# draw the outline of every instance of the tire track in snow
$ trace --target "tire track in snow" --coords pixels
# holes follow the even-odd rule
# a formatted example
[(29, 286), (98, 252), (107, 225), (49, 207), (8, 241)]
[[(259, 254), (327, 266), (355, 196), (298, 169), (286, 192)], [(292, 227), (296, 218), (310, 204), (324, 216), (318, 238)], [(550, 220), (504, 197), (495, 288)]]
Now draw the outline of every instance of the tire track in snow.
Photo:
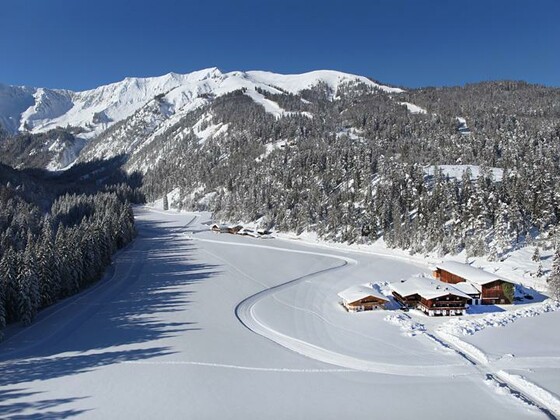
[(496, 384), (499, 388), (506, 389), (511, 396), (531, 407), (538, 409), (550, 419), (557, 419), (560, 415), (560, 401), (547, 391), (524, 379), (516, 375), (512, 375), (502, 370), (497, 371), (487, 357), (486, 354), (476, 347), (466, 342), (451, 334), (445, 333), (438, 331), (437, 334), (441, 342), (441, 344), (453, 349), (461, 356), (470, 362), (473, 368), (483, 377), (485, 381)]
[(198, 366), (231, 369), (252, 371), (265, 372), (294, 373), (359, 373), (359, 371), (351, 369), (308, 369), (286, 368), (279, 368), (257, 367), (207, 362), (183, 361), (125, 361), (121, 364), (136, 365), (151, 365), (160, 366), (164, 365), (179, 366)]
[[(193, 239), (202, 242), (216, 243), (221, 245), (260, 248), (269, 249), (280, 252), (312, 255), (333, 258), (342, 262), (338, 265), (307, 274), (273, 287), (267, 288), (241, 301), (235, 308), (235, 314), (238, 320), (247, 328), (253, 332), (299, 354), (321, 362), (356, 371), (404, 376), (437, 377), (446, 377), (452, 375), (458, 376), (468, 374), (464, 364), (438, 365), (437, 372), (432, 365), (401, 365), (362, 359), (329, 350), (305, 341), (282, 333), (269, 326), (256, 316), (254, 307), (260, 300), (284, 290), (306, 281), (320, 276), (326, 273), (346, 269), (350, 264), (354, 265), (358, 264), (357, 260), (348, 257), (318, 252), (295, 250), (264, 245), (248, 244), (198, 238)], [(226, 262), (252, 280), (256, 280), (237, 269), (232, 263)]]

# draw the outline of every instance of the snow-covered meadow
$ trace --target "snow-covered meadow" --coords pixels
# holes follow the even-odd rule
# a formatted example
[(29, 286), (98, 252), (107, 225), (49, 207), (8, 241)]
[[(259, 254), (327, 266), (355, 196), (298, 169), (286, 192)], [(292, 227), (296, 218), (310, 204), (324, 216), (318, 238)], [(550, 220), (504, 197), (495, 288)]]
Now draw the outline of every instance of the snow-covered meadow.
[[(507, 311), (453, 318), (430, 318), (414, 311), (393, 310), (348, 314), (339, 303), (338, 292), (354, 284), (392, 282), (416, 273), (429, 273), (428, 265), (419, 259), (396, 258), (347, 248), (331, 249), (291, 240), (266, 240), (209, 232), (209, 215), (168, 212), (143, 207), (137, 209), (138, 239), (119, 254), (104, 280), (82, 293), (42, 312), (34, 325), (26, 329), (11, 328), (0, 346), (0, 418), (36, 417), (137, 418), (283, 418), (337, 418), (368, 413), (376, 417), (459, 418), (545, 418), (558, 409), (560, 345), (553, 333), (560, 314), (553, 305), (545, 312), (547, 301), (511, 308)], [(539, 308), (527, 315), (528, 309), (506, 322), (490, 318), (531, 307)], [(521, 398), (500, 383), (523, 393)]]

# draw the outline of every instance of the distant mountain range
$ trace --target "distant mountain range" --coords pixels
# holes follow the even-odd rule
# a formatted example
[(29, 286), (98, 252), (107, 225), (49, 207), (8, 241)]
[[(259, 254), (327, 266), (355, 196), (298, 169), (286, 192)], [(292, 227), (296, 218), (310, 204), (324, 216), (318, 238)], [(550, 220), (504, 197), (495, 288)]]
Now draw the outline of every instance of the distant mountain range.
[(313, 231), (324, 237), (339, 241), (372, 241), (382, 236), (388, 245), (424, 252), (457, 253), (466, 248), (468, 255), (492, 254), (495, 259), (531, 235), (555, 235), (560, 215), (560, 149), (560, 89), (513, 81), (482, 82), (459, 87), (404, 89), (386, 86), (365, 77), (325, 70), (290, 76), (258, 71), (224, 73), (213, 68), (182, 75), (172, 73), (156, 78), (132, 78), (84, 92), (8, 86), (0, 86), (0, 162), (15, 168), (35, 168), (56, 171), (72, 165), (81, 170), (76, 182), (104, 183), (112, 166), (133, 179), (149, 201), (168, 196), (173, 207), (211, 211), (221, 220), (258, 222), (261, 227), (300, 232)]
[[(266, 111), (278, 117), (290, 113), (262, 94), (296, 94), (319, 84), (327, 85), (335, 96), (340, 84), (360, 84), (389, 93), (403, 90), (381, 85), (365, 77), (333, 71), (316, 71), (295, 75), (284, 75), (261, 71), (234, 72), (222, 73), (218, 68), (210, 68), (187, 74), (170, 73), (160, 77), (142, 78), (127, 78), (119, 82), (80, 92), (66, 90), (4, 85), (0, 84), (0, 124), (8, 134), (25, 133), (37, 134), (60, 128), (74, 134), (77, 140), (71, 141), (58, 135), (52, 136), (37, 148), (24, 151), (32, 156), (42, 151), (54, 156), (50, 162), (43, 162), (48, 169), (59, 169), (73, 162), (81, 150), (89, 141), (98, 137), (114, 125), (138, 113), (143, 114), (145, 129), (156, 133), (164, 125), (168, 125), (179, 120), (191, 111), (207, 104), (217, 97), (242, 89), (254, 101), (264, 107)], [(118, 145), (114, 151), (111, 144), (98, 145), (87, 153), (91, 157), (105, 157), (129, 149)]]

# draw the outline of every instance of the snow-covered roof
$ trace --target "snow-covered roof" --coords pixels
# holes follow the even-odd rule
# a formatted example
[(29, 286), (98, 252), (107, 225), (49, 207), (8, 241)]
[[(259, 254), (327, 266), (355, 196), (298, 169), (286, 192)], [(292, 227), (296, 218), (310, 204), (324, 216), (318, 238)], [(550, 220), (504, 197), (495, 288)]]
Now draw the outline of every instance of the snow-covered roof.
[(213, 229), (218, 228), (222, 230), (226, 230), (230, 228), (230, 226), (226, 224), (214, 224), (210, 227)]
[(417, 294), (427, 299), (432, 299), (444, 296), (450, 295), (458, 296), (470, 299), (470, 296), (450, 284), (442, 282), (438, 280), (421, 276), (415, 276), (407, 279), (396, 282), (389, 285), (392, 290), (404, 297)]
[(475, 287), (476, 286), (471, 283), (467, 282), (458, 282), (460, 283), (453, 284), (453, 287), (463, 292), (468, 295), (477, 295), (481, 293), (481, 291)]
[(471, 283), (478, 285), (484, 285), (498, 280), (509, 281), (495, 274), (490, 273), (482, 269), (470, 266), (470, 265), (458, 262), (448, 261), (436, 265), (436, 268), (449, 272), (462, 278)]
[(389, 299), (368, 285), (354, 285), (338, 293), (338, 296), (342, 298), (345, 301), (349, 303), (355, 302), (360, 300), (371, 296), (384, 301), (389, 301)]

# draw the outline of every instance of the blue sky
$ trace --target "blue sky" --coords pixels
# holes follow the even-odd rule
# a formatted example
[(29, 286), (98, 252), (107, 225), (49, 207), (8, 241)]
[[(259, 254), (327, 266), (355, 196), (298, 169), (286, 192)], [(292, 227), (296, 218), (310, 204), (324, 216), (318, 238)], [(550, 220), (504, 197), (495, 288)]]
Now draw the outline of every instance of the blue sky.
[(149, 1), (101, 0), (91, 1), (69, 0), (2, 0), (0, 19), (0, 83), (30, 85), (81, 90), (120, 80), (127, 76), (156, 76), (172, 71), (182, 73), (215, 66), (224, 71), (257, 69), (286, 73), (295, 73), (318, 69), (334, 69), (372, 77), (386, 83), (411, 87), (434, 85), (454, 85), (483, 80), (510, 79), (560, 86), (560, 0), (472, 0), (468, 1), (376, 0), (365, 1), (263, 0), (165, 0)]

